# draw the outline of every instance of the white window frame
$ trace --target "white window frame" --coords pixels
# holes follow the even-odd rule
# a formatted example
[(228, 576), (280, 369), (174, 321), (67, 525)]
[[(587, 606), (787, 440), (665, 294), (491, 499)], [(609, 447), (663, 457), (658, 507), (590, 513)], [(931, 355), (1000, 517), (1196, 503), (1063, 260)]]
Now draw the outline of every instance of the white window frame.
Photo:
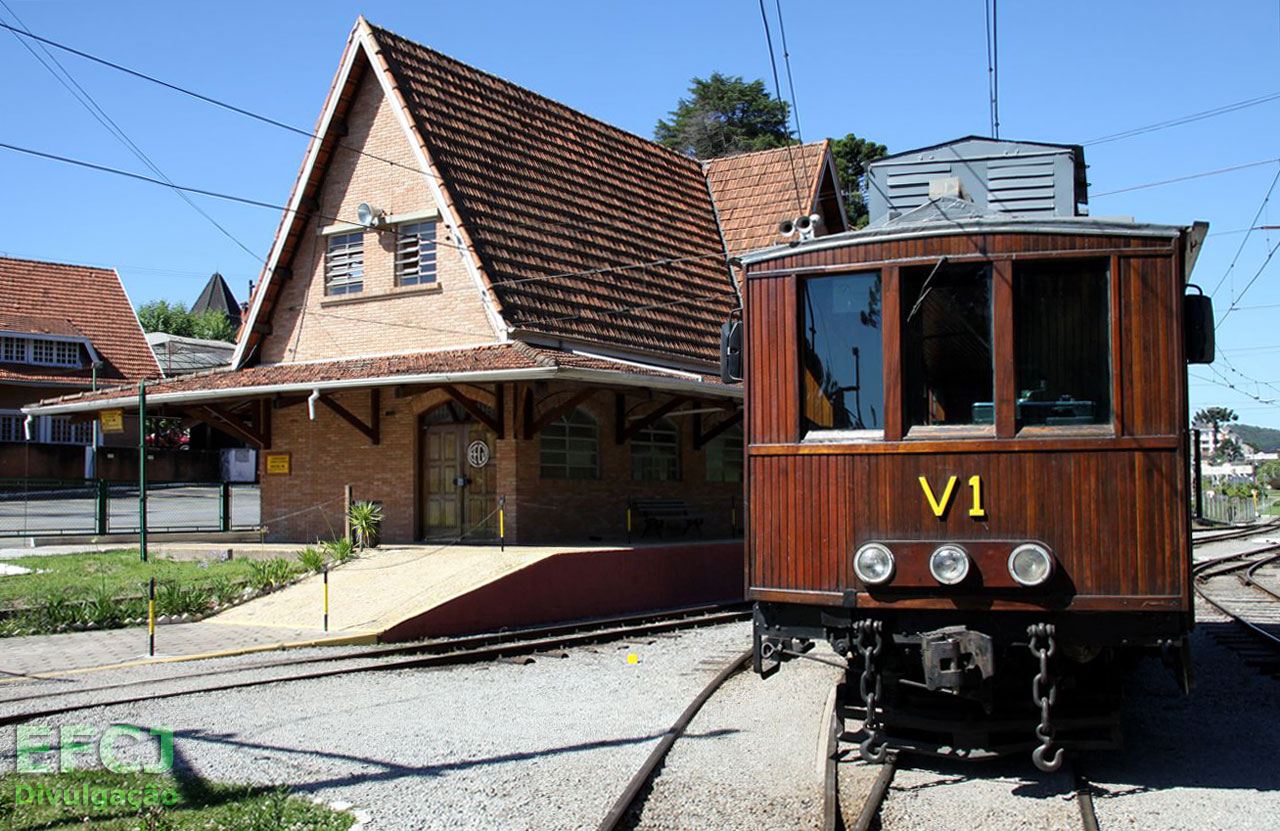
[(438, 266), (437, 259), (438, 249), (436, 241), (437, 223), (432, 219), (398, 225), (396, 230), (395, 269), (396, 286), (417, 286), (434, 284), (437, 280)]
[(681, 481), (681, 445), (679, 429), (675, 423), (666, 418), (662, 418), (654, 423), (638, 431), (631, 440), (631, 477), (633, 481)]
[(327, 237), (324, 264), (324, 274), (325, 292), (326, 296), (342, 296), (363, 292), (363, 245), (364, 235), (362, 230), (349, 233), (335, 234)]
[[(597, 420), (582, 408), (575, 408), (572, 412), (551, 423), (540, 432), (540, 476), (544, 479), (560, 479), (571, 480), (598, 479), (600, 475), (599, 428)], [(590, 464), (575, 464), (574, 459), (590, 455)]]
[[(84, 366), (80, 350), (82, 345), (81, 341), (42, 337), (33, 338), (7, 334), (0, 337), (0, 363), (18, 363), (31, 365), (71, 367), (78, 368)], [(41, 352), (45, 352), (47, 356), (39, 356)]]

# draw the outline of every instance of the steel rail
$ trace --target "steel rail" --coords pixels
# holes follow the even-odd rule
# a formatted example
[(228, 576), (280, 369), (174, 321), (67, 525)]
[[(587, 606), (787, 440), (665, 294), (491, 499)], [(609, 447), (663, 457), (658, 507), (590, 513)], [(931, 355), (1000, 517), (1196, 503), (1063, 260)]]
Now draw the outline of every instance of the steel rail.
[[(0, 715), (0, 726), (81, 710), (204, 693), (263, 686), (270, 684), (383, 671), (455, 665), (539, 652), (564, 647), (581, 645), (745, 619), (750, 614), (746, 611), (713, 611), (697, 616), (668, 617), (620, 626), (615, 618), (602, 628), (578, 627), (566, 633), (543, 630), (522, 630), (507, 636), (489, 635), (430, 644), (450, 650), (413, 658), (284, 675), (262, 679), (234, 681), (180, 690), (154, 691), (107, 700), (68, 704), (31, 711)], [(419, 646), (380, 651), (370, 655), (323, 656), (328, 660), (337, 661), (380, 657), (391, 652), (430, 648)], [(119, 686), (155, 685), (170, 680), (185, 680), (180, 678), (127, 682)], [(309, 658), (291, 662), (276, 662), (284, 666), (314, 663), (319, 659)], [(191, 676), (225, 675), (228, 670), (210, 673), (196, 673)], [(62, 695), (68, 696), (90, 692), (90, 690), (68, 691)], [(264, 665), (255, 665), (242, 671), (262, 669)], [(486, 643), (463, 645), (467, 641), (481, 641)]]
[(869, 831), (874, 827), (896, 771), (897, 752), (890, 751), (886, 760), (882, 765), (855, 822), (850, 827), (850, 831)]
[(1075, 788), (1075, 793), (1084, 831), (1100, 831), (1098, 820), (1093, 799), (1093, 792), (1091, 783), (1081, 774), (1073, 768), (1071, 770)]
[(726, 664), (717, 674), (699, 693), (664, 734), (656, 747), (652, 750), (639, 769), (633, 776), (598, 827), (598, 831), (616, 831), (629, 811), (637, 802), (641, 792), (660, 766), (677, 739), (682, 735), (701, 708), (727, 679), (749, 664), (752, 657), (752, 650), (747, 650)]

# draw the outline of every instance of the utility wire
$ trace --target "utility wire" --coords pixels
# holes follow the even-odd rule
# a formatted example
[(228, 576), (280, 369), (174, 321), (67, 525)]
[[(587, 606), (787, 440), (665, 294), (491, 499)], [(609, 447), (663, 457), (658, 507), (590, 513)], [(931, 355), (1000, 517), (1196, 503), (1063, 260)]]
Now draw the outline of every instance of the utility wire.
[(791, 102), (791, 110), (794, 117), (796, 128), (796, 136), (799, 143), (803, 145), (803, 139), (798, 108), (798, 101), (795, 91), (789, 57), (789, 51), (786, 38), (781, 5), (781, 0), (775, 0), (780, 32), (780, 37), (784, 55), (784, 63), (788, 84)]
[(1237, 304), (1257, 281), (1277, 251), (1280, 247), (1280, 242), (1270, 249), (1266, 257), (1261, 265), (1253, 276), (1238, 295), (1234, 298), (1232, 303), (1218, 320), (1216, 326), (1220, 327), (1230, 315), (1237, 308)]
[(985, 0), (984, 13), (987, 41), (989, 96), (989, 103), (992, 137), (998, 140), (999, 136), (999, 122), (998, 99), (999, 90), (998, 75), (998, 37), (996, 0)]
[[(779, 100), (783, 100), (770, 28), (765, 7), (764, 0), (759, 0), (759, 5), (773, 77), (776, 95)], [(787, 155), (799, 209), (802, 215), (808, 212), (801, 191), (799, 176), (795, 165), (793, 148), (793, 144), (787, 146)]]
[(1257, 228), (1257, 223), (1267, 205), (1272, 193), (1280, 179), (1280, 168), (1278, 168), (1275, 176), (1271, 182), (1257, 211), (1228, 268), (1210, 293), (1210, 297), (1215, 296), (1217, 292), (1234, 268), (1253, 230)]
[[(112, 136), (161, 179), (171, 183), (170, 179), (146, 153), (139, 147), (92, 96), (57, 59), (38, 37), (38, 44), (49, 60), (42, 58), (22, 36), (36, 37), (5, 0), (0, 0), (0, 4), (19, 25), (21, 30), (0, 22), (15, 38)], [(176, 189), (174, 193), (211, 224), (223, 235), (246, 253), (260, 262), (265, 262), (262, 258), (198, 205), (185, 193)]]
[(1176, 183), (1201, 178), (1208, 177), (1269, 164), (1280, 162), (1279, 157), (1192, 174), (1154, 182), (1131, 186), (1119, 189), (1096, 194), (1092, 194), (1092, 198), (1097, 198)]
[(1111, 142), (1166, 129), (1234, 112), (1280, 99), (1280, 91), (1171, 119), (1095, 138), (1083, 143), (1085, 147)]

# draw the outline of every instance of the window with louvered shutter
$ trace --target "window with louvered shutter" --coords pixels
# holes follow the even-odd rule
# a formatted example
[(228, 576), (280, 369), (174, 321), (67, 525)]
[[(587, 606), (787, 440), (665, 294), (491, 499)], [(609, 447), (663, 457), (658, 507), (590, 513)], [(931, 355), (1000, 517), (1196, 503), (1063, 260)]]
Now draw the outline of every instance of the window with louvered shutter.
[(336, 234), (329, 237), (325, 260), (325, 286), (327, 295), (342, 295), (362, 292), (363, 286), (363, 233), (358, 232), (349, 234)]
[(423, 285), (434, 283), (436, 279), (436, 223), (432, 221), (406, 224), (399, 226), (397, 233), (397, 243), (395, 265), (397, 284), (402, 286)]

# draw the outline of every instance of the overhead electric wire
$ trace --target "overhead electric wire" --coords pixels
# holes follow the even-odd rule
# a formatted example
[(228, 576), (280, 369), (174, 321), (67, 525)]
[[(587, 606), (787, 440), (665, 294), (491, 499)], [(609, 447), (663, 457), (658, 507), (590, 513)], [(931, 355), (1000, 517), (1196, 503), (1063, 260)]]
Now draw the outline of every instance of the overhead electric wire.
[[(764, 0), (759, 0), (759, 7), (767, 45), (776, 95), (779, 100), (784, 100), (782, 94), (776, 63), (776, 58), (772, 41), (771, 32), (765, 7)], [(799, 176), (795, 165), (793, 148), (795, 144), (788, 144), (787, 149), (787, 156), (790, 167), (799, 210), (803, 215), (808, 212), (801, 192)]]
[(1123, 188), (1091, 195), (1092, 199), (1176, 183), (1195, 179), (1208, 177), (1273, 163), (1280, 162), (1280, 157), (1262, 160), (1168, 179)]
[(989, 94), (989, 104), (992, 134), (995, 139), (999, 138), (998, 85), (998, 38), (996, 0), (984, 0), (984, 21), (986, 30), (987, 42)]
[(1215, 296), (1217, 292), (1234, 268), (1252, 233), (1257, 227), (1257, 223), (1268, 203), (1273, 191), (1280, 179), (1280, 166), (1277, 171), (1259, 206), (1257, 211), (1228, 268), (1210, 293), (1210, 297)]
[(1237, 308), (1237, 304), (1257, 281), (1277, 251), (1280, 247), (1280, 242), (1270, 249), (1265, 259), (1253, 276), (1237, 296), (1234, 298), (1232, 303), (1218, 320), (1216, 326), (1220, 327), (1230, 314)]
[[(4, 0), (0, 0), (0, 4), (22, 28), (18, 29), (0, 21), (0, 25), (10, 30), (16, 39), (98, 122), (137, 158), (160, 178), (170, 182), (169, 178), (149, 156), (138, 146), (93, 97), (56, 58), (43, 43), (43, 39), (33, 34), (22, 20)], [(179, 189), (174, 193), (211, 224), (222, 234), (246, 253), (260, 262), (265, 262), (262, 258)], [(41, 49), (57, 70), (47, 62), (23, 39), (23, 35), (36, 39)]]
[(791, 110), (795, 121), (797, 141), (803, 146), (803, 140), (798, 105), (789, 58), (789, 50), (786, 37), (781, 4), (781, 0), (775, 0), (780, 32), (780, 36), (784, 57), (784, 65), (787, 78), (790, 97)]
[(1140, 135), (1226, 114), (1280, 99), (1280, 91), (1268, 94), (1164, 121), (1103, 136), (1084, 142), (1082, 146), (1087, 147)]

